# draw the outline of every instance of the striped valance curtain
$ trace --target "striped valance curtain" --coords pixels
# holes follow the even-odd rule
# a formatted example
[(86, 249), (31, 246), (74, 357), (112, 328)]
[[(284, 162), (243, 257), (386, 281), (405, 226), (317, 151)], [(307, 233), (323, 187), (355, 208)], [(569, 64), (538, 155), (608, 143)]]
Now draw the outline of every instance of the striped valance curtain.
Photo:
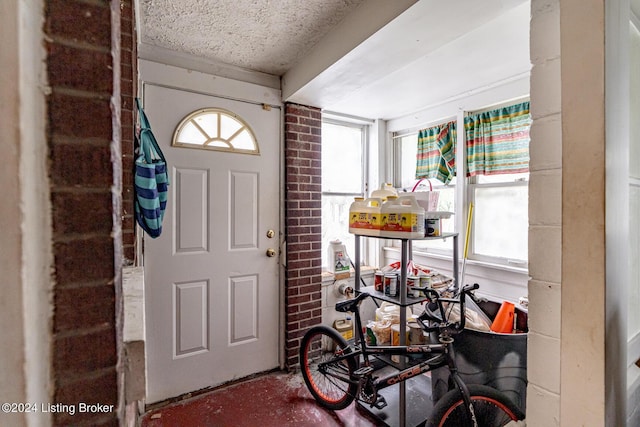
[(446, 184), (450, 182), (455, 175), (455, 151), (457, 134), (455, 121), (451, 121), (440, 125), (421, 130), (418, 135), (417, 163), (416, 164), (416, 178), (430, 178), (437, 179)]
[(468, 116), (464, 119), (467, 153), (467, 176), (528, 172), (529, 162), (529, 130), (531, 122), (529, 101)]

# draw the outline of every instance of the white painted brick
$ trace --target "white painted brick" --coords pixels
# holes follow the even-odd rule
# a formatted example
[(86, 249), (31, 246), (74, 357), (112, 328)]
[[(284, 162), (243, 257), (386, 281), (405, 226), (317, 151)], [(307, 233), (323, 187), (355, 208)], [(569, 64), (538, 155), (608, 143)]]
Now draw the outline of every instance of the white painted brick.
[(558, 339), (542, 335), (529, 331), (528, 335), (527, 374), (529, 384), (538, 386), (550, 392), (559, 394), (560, 390), (560, 340)]
[(531, 93), (531, 115), (534, 120), (540, 117), (544, 117), (561, 111), (561, 77), (560, 58), (550, 60), (541, 64), (534, 64), (532, 68), (530, 89)]
[(562, 177), (561, 170), (557, 169), (553, 170), (535, 171), (530, 173), (529, 188), (529, 225), (561, 225), (562, 219)]
[(561, 282), (562, 254), (561, 251), (562, 242), (561, 238), (562, 230), (560, 226), (530, 226), (528, 238), (529, 268), (529, 275), (535, 280), (559, 283)]
[(562, 166), (562, 139), (561, 116), (559, 113), (541, 118), (534, 119), (531, 126), (530, 133), (531, 138), (530, 147), (530, 171), (544, 170), (549, 169), (560, 169)]
[(556, 427), (560, 425), (560, 400), (559, 395), (550, 392), (529, 383), (527, 390), (527, 411), (526, 418), (527, 426), (532, 427)]
[(561, 323), (561, 289), (559, 284), (554, 283), (531, 280), (528, 287), (529, 306), (528, 309), (528, 325), (531, 332), (544, 335), (555, 338), (560, 339)]
[(544, 8), (532, 14), (530, 25), (530, 58), (532, 64), (540, 64), (560, 56), (560, 10), (558, 2), (550, 2)]

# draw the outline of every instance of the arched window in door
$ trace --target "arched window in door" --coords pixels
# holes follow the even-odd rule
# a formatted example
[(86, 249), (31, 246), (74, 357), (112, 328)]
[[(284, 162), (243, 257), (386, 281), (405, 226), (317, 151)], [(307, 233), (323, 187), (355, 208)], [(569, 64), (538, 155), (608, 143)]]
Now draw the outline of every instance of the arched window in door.
[(205, 108), (193, 112), (184, 118), (177, 127), (173, 137), (172, 146), (232, 152), (250, 154), (259, 154), (259, 147), (252, 129), (241, 117), (227, 110), (216, 108)]

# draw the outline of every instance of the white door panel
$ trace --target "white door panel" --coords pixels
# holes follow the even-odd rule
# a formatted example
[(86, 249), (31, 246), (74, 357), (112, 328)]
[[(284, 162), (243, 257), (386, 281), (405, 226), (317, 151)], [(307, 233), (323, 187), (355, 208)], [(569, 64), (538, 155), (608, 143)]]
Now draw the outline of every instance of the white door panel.
[[(277, 367), (279, 362), (279, 294), (278, 257), (267, 257), (267, 248), (279, 248), (279, 187), (280, 109), (266, 110), (257, 105), (147, 84), (144, 95), (144, 107), (171, 170), (168, 206), (164, 219), (162, 235), (156, 239), (145, 237), (144, 247), (147, 347), (147, 401), (151, 403)], [(241, 117), (254, 130), (260, 151), (259, 155), (170, 146), (173, 132), (183, 118), (194, 111), (209, 107), (223, 108)], [(268, 229), (276, 231), (273, 238), (266, 237)]]

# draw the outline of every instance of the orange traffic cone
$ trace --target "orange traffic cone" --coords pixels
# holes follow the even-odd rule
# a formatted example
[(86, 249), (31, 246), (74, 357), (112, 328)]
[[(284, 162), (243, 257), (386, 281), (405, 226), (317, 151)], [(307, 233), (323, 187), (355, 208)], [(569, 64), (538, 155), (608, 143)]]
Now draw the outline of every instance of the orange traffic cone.
[(510, 302), (504, 301), (501, 306), (490, 328), (493, 332), (502, 333), (512, 333), (513, 329), (515, 308), (514, 304)]

